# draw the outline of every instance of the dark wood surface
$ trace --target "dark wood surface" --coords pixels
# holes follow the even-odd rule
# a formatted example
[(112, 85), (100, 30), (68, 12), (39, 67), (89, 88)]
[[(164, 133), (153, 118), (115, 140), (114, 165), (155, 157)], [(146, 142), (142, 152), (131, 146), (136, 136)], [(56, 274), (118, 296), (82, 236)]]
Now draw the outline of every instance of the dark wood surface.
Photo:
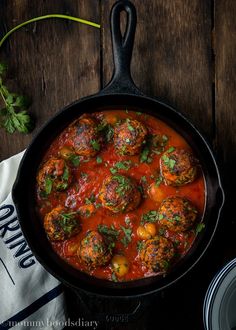
[[(235, 132), (236, 122), (236, 71), (236, 2), (232, 0), (133, 0), (138, 14), (138, 20), (132, 64), (132, 71), (135, 82), (145, 93), (165, 99), (186, 115), (208, 138), (215, 151), (221, 165), (227, 201), (218, 231), (210, 248), (202, 260), (189, 275), (180, 280), (177, 284), (154, 298), (140, 318), (132, 323), (117, 327), (107, 323), (102, 325), (100, 329), (157, 329), (161, 330), (184, 329), (199, 330), (203, 329), (202, 316), (202, 306), (206, 290), (213, 276), (225, 263), (236, 255), (234, 210), (235, 192), (236, 136)], [(0, 161), (26, 148), (42, 124), (62, 107), (83, 96), (95, 93), (109, 81), (112, 73), (112, 61), (109, 22), (109, 12), (114, 0), (60, 0), (56, 1), (42, 0), (0, 0), (0, 37), (9, 29), (27, 19), (49, 13), (64, 13), (102, 23), (101, 30), (76, 23), (54, 19), (33, 24), (13, 34), (0, 50), (0, 60), (7, 60), (9, 67), (8, 84), (17, 91), (21, 91), (31, 97), (32, 103), (30, 110), (36, 121), (36, 129), (30, 135), (9, 135), (0, 129)], [(66, 293), (69, 316), (75, 319), (85, 315), (81, 305), (73, 293), (67, 289)], [(102, 307), (98, 300), (92, 299), (98, 312), (103, 308), (118, 312), (124, 307), (119, 303), (105, 302)]]

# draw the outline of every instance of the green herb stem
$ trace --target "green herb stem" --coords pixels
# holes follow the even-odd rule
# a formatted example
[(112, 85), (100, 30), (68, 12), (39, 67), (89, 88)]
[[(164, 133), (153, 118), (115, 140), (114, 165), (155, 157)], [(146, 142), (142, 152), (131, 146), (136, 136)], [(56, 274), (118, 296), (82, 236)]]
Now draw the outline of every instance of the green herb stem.
[(61, 14), (48, 14), (50, 15), (46, 15), (33, 18), (22, 23), (16, 26), (6, 33), (2, 39), (0, 41), (0, 47), (1, 47), (7, 38), (14, 32), (24, 26), (34, 22), (46, 19), (52, 18), (56, 18), (65, 19), (77, 22), (99, 28), (101, 27), (100, 24), (95, 23), (90, 21), (75, 17)]

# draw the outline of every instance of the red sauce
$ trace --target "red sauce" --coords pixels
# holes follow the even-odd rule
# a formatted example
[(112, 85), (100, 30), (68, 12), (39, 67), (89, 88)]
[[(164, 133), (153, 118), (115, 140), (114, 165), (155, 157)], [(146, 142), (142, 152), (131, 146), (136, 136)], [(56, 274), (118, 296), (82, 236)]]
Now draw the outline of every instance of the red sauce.
[[(92, 270), (88, 270), (80, 261), (76, 254), (76, 249), (79, 243), (83, 238), (88, 230), (97, 230), (98, 224), (113, 225), (117, 230), (122, 226), (127, 227), (125, 220), (129, 219), (132, 232), (132, 240), (126, 248), (121, 242), (124, 233), (120, 232), (120, 238), (116, 243), (114, 253), (121, 253), (126, 256), (129, 262), (129, 271), (122, 279), (122, 281), (127, 281), (154, 275), (145, 267), (141, 263), (139, 259), (137, 247), (137, 241), (140, 241), (136, 232), (143, 214), (151, 210), (157, 210), (161, 202), (155, 202), (148, 196), (147, 189), (155, 180), (159, 174), (159, 160), (161, 156), (157, 154), (153, 155), (151, 163), (140, 163), (140, 155), (130, 156), (122, 156), (117, 154), (112, 143), (108, 143), (99, 153), (99, 157), (102, 159), (102, 163), (97, 163), (96, 156), (81, 162), (79, 166), (72, 166), (74, 178), (72, 185), (64, 192), (51, 193), (46, 199), (37, 194), (38, 211), (42, 219), (46, 214), (59, 205), (66, 206), (70, 208), (74, 211), (85, 204), (85, 198), (89, 198), (93, 194), (95, 197), (95, 203), (99, 203), (99, 194), (103, 180), (111, 174), (110, 168), (120, 161), (131, 160), (132, 164), (131, 168), (127, 170), (119, 170), (119, 174), (124, 174), (134, 178), (138, 183), (142, 184), (145, 196), (137, 209), (127, 213), (118, 213), (114, 214), (102, 207), (96, 208), (94, 213), (89, 217), (81, 219), (82, 230), (79, 234), (72, 238), (61, 242), (51, 242), (53, 249), (67, 262), (74, 267), (96, 277), (111, 280), (112, 276), (112, 269), (110, 265), (96, 268)], [(149, 115), (137, 113), (132, 111), (112, 110), (105, 113), (114, 114), (121, 119), (132, 118), (137, 120), (143, 123), (151, 134), (164, 135), (168, 137), (168, 141), (164, 149), (165, 150), (173, 146), (192, 151), (190, 147), (183, 137), (165, 123)], [(199, 173), (195, 181), (184, 186), (176, 187), (168, 186), (163, 183), (160, 184), (159, 188), (162, 193), (163, 199), (169, 196), (177, 195), (186, 197), (192, 202), (197, 209), (199, 214), (198, 219), (198, 224), (201, 220), (205, 203), (205, 189), (204, 178), (200, 168)], [(178, 260), (184, 256), (193, 244), (196, 236), (196, 227), (191, 230), (183, 233), (177, 233), (166, 230), (164, 235), (175, 243), (176, 248), (178, 255)], [(43, 162), (52, 157), (58, 157), (58, 151), (65, 145), (70, 146), (71, 143), (67, 128), (59, 135), (49, 147), (48, 151), (44, 157)], [(98, 119), (102, 119), (104, 112), (91, 114)], [(155, 223), (157, 231), (159, 231), (158, 223)], [(142, 180), (145, 176), (145, 182)]]

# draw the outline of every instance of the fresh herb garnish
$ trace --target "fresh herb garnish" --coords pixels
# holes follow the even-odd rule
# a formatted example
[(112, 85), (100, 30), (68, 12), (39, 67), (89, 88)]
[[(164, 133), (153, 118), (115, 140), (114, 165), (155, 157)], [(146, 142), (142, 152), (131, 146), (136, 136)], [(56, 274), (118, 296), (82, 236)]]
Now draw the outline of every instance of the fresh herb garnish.
[(131, 165), (131, 161), (129, 160), (124, 160), (126, 161), (121, 161), (116, 163), (112, 168), (110, 168), (111, 173), (113, 174), (117, 173), (118, 170), (129, 170)]
[(124, 226), (120, 225), (120, 226), (124, 233), (124, 237), (121, 240), (121, 242), (126, 248), (128, 245), (131, 241), (132, 229), (130, 228), (125, 228)]
[(94, 203), (95, 201), (95, 195), (94, 194), (90, 194), (92, 195), (88, 198), (85, 198), (85, 203), (86, 205), (90, 205)]
[(147, 146), (145, 146), (142, 151), (140, 157), (140, 162), (142, 163), (146, 163), (150, 162), (147, 160), (151, 159), (150, 160), (152, 159), (148, 157), (150, 152), (150, 148)]
[(114, 130), (112, 126), (110, 124), (104, 123), (100, 123), (102, 124), (99, 124), (97, 128), (99, 132), (101, 132), (105, 138), (106, 142), (110, 142), (112, 139), (114, 134)]
[(164, 179), (160, 176), (155, 180), (155, 184), (158, 188), (159, 187), (163, 180)]
[(48, 195), (51, 193), (53, 185), (53, 181), (52, 180), (48, 175), (45, 179), (45, 193)]
[(205, 227), (205, 224), (203, 223), (199, 223), (196, 227), (196, 231), (195, 229), (196, 234), (200, 233)]
[(78, 166), (80, 165), (80, 156), (79, 156), (75, 154), (71, 154), (69, 157), (69, 159), (73, 165), (77, 167)]
[(141, 252), (141, 251), (143, 248), (145, 243), (143, 242), (145, 241), (138, 241), (137, 244), (137, 251), (140, 252)]
[(176, 162), (174, 159), (172, 159), (165, 154), (162, 156), (162, 159), (164, 163), (165, 167), (166, 166), (171, 170), (173, 170), (175, 166)]
[(165, 152), (169, 153), (173, 152), (175, 149), (175, 147), (171, 147)]
[(116, 174), (117, 173), (117, 169), (113, 167), (111, 169), (110, 167), (110, 171), (112, 174)]
[(98, 227), (98, 229), (99, 233), (105, 235), (108, 239), (113, 240), (117, 240), (120, 232), (120, 230), (115, 229), (115, 228), (112, 224), (110, 227), (106, 225), (99, 224)]
[(130, 123), (130, 119), (129, 118), (127, 119), (126, 120), (129, 131), (131, 131), (131, 132), (135, 130), (134, 128)]
[(155, 222), (159, 219), (158, 212), (154, 210), (152, 210), (148, 212), (147, 213), (142, 215), (141, 222), (140, 221), (141, 225), (142, 225), (146, 223), (147, 222)]
[(69, 171), (67, 166), (65, 166), (64, 171), (62, 176), (62, 180), (64, 181), (68, 181), (69, 177)]
[(78, 228), (78, 222), (75, 216), (78, 213), (76, 212), (72, 212), (68, 213), (64, 213), (60, 214), (60, 225), (66, 233), (70, 234), (77, 226)]
[(116, 187), (116, 191), (120, 196), (124, 196), (130, 188), (130, 179), (124, 176), (120, 175), (119, 176), (118, 174), (113, 176), (113, 180), (116, 180), (118, 182), (118, 186)]
[(4, 103), (4, 107), (0, 111), (0, 122), (1, 126), (5, 128), (7, 132), (12, 133), (16, 131), (23, 133), (29, 133), (33, 127), (32, 120), (26, 110), (29, 106), (29, 102), (25, 96), (19, 95), (15, 93), (10, 92), (7, 87), (3, 83), (3, 76), (7, 70), (7, 66), (0, 62), (0, 95)]
[(142, 176), (141, 179), (140, 179), (142, 183), (147, 183), (147, 179), (146, 176)]
[(103, 161), (101, 157), (99, 156), (97, 156), (96, 160), (97, 164), (101, 164)]
[(96, 140), (92, 139), (94, 140), (91, 140), (90, 142), (92, 146), (95, 151), (99, 151), (100, 149), (100, 143)]

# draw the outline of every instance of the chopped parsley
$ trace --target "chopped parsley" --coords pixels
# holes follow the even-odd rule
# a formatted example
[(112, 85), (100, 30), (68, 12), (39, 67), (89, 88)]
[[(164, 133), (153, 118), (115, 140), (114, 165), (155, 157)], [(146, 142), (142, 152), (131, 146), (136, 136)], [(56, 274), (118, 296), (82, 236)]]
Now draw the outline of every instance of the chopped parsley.
[(115, 229), (115, 228), (112, 224), (110, 227), (106, 225), (99, 224), (98, 227), (98, 229), (99, 233), (104, 235), (110, 240), (117, 240), (120, 232), (120, 230)]
[(45, 179), (45, 192), (47, 195), (51, 193), (53, 185), (53, 181), (52, 180), (48, 175)]
[(96, 160), (97, 164), (101, 164), (103, 161), (101, 157), (97, 156)]
[(78, 166), (80, 165), (80, 156), (79, 156), (75, 154), (71, 154), (69, 157), (69, 159), (73, 165), (77, 167)]
[(167, 151), (167, 153), (170, 153), (174, 151), (175, 149), (175, 147), (170, 147)]
[(164, 163), (165, 167), (166, 166), (171, 170), (173, 170), (175, 166), (176, 162), (174, 159), (172, 159), (165, 154), (162, 156), (162, 159)]
[(196, 231), (195, 229), (196, 234), (200, 233), (205, 227), (205, 224), (203, 223), (199, 223), (196, 227)]
[(92, 139), (94, 140), (91, 140), (90, 142), (92, 146), (95, 151), (99, 151), (100, 149), (100, 143), (96, 140)]
[(130, 123), (130, 119), (128, 119), (130, 118), (126, 119), (127, 126), (130, 132), (131, 130), (131, 132), (136, 130), (134, 128)]
[(62, 180), (64, 181), (68, 181), (69, 177), (69, 171), (67, 166), (66, 165), (62, 176)]
[(147, 222), (154, 222), (158, 221), (160, 215), (158, 215), (158, 212), (154, 210), (152, 210), (142, 215), (141, 222), (140, 221), (141, 225), (142, 225), (146, 223)]
[(116, 180), (118, 182), (118, 186), (116, 188), (116, 192), (121, 196), (123, 196), (129, 191), (131, 182), (130, 183), (130, 179), (124, 176), (118, 174), (113, 176), (113, 180)]
[(110, 171), (112, 174), (116, 174), (117, 173), (117, 169), (113, 167), (111, 169), (110, 167)]
[(161, 176), (160, 176), (155, 180), (155, 184), (158, 188), (159, 187), (163, 180)]
[(121, 161), (116, 163), (111, 169), (110, 167), (110, 172), (113, 174), (117, 173), (118, 170), (129, 170), (131, 166), (131, 161), (129, 160), (124, 160), (126, 161)]
[(150, 163), (152, 162), (152, 158), (150, 157), (149, 156), (150, 152), (150, 148), (147, 146), (145, 146), (142, 151), (140, 157), (140, 162), (143, 163)]
[(75, 216), (78, 213), (76, 212), (71, 212), (69, 213), (64, 213), (60, 214), (60, 225), (64, 232), (70, 234), (71, 234), (74, 229), (78, 227), (78, 222)]
[(147, 183), (147, 179), (146, 176), (142, 176), (141, 179), (140, 179), (142, 183)]
[(124, 237), (121, 240), (121, 242), (126, 248), (128, 245), (131, 241), (132, 229), (130, 228), (125, 228), (124, 226), (120, 225), (120, 226), (124, 233)]
[(140, 252), (141, 252), (141, 251), (144, 247), (145, 244), (144, 241), (137, 241), (137, 251)]

